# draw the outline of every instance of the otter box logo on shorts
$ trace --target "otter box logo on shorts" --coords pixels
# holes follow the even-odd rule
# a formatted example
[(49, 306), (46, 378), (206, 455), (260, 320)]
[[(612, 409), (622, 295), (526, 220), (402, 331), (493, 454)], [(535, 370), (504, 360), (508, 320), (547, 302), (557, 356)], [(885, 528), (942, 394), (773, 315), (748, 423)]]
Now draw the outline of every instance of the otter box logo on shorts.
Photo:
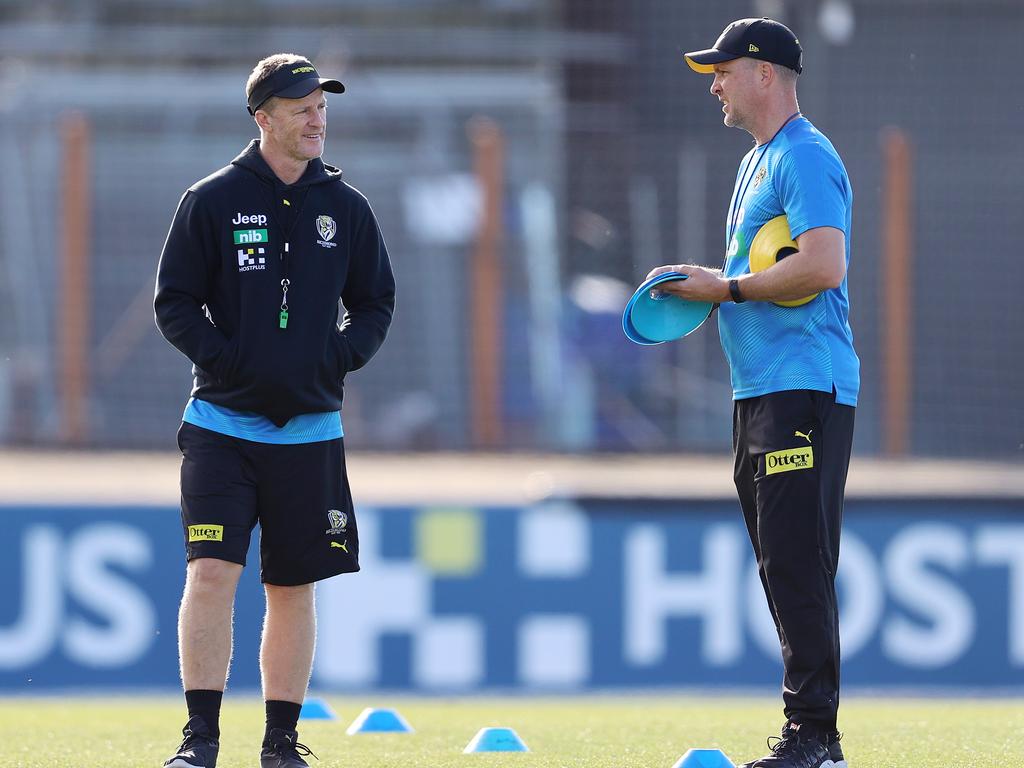
[(205, 541), (223, 541), (223, 526), (211, 524), (188, 525), (188, 542)]
[(347, 513), (336, 509), (332, 509), (327, 512), (330, 528), (326, 530), (326, 534), (331, 535), (339, 535), (346, 532), (347, 522)]
[(332, 248), (336, 246), (336, 243), (330, 242), (336, 234), (337, 229), (335, 221), (330, 216), (324, 215), (319, 215), (316, 220), (316, 227), (321, 239), (316, 242), (323, 247)]
[(809, 469), (813, 468), (813, 451), (811, 446), (782, 450), (766, 454), (765, 459), (766, 475), (797, 470)]
[(237, 255), (239, 268), (239, 272), (246, 272), (266, 269), (265, 249), (261, 247), (255, 248), (237, 249)]

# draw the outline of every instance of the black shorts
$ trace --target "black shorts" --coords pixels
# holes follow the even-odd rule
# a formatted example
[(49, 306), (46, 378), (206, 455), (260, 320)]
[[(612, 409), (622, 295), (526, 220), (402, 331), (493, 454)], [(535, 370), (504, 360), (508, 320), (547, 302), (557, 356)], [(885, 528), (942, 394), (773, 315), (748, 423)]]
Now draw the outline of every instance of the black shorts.
[(261, 581), (274, 585), (291, 586), (310, 583), (342, 573), (358, 571), (358, 535), (347, 477), (342, 439), (291, 445), (266, 444), (244, 440), (183, 423), (178, 433), (178, 444), (183, 456), (181, 472), (181, 507), (187, 560), (209, 557), (245, 565), (252, 529), (260, 523)]

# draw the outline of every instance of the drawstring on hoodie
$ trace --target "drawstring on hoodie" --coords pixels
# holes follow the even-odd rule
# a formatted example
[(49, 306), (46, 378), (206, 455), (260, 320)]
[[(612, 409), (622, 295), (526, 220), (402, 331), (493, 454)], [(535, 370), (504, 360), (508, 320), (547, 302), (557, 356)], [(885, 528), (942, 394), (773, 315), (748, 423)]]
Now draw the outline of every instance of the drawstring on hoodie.
[[(282, 299), (278, 319), (280, 329), (286, 329), (288, 324), (289, 310), (287, 296), (290, 284), (289, 273), (290, 237), (301, 216), (302, 210), (308, 195), (308, 190), (303, 190), (293, 218), (286, 231), (276, 213), (276, 207), (272, 198), (270, 209), (270, 215), (284, 237), (283, 247), (279, 250), (279, 259), (282, 265)], [(292, 204), (283, 198), (282, 199), (290, 208)]]

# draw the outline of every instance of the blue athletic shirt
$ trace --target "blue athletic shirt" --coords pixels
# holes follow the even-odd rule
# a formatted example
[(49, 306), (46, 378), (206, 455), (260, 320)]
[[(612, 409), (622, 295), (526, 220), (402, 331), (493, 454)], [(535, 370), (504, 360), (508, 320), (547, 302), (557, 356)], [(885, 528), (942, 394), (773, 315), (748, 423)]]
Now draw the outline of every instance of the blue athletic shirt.
[[(744, 399), (779, 391), (806, 389), (830, 392), (835, 388), (838, 403), (856, 406), (860, 383), (859, 364), (848, 319), (849, 303), (846, 277), (838, 288), (824, 291), (803, 307), (781, 307), (769, 302), (722, 303), (719, 313), (720, 339), (731, 369), (734, 399)], [(780, 215), (786, 214), (793, 239), (810, 229), (829, 225), (845, 232), (846, 264), (850, 261), (852, 190), (844, 165), (830, 141), (802, 116), (786, 124), (770, 143), (752, 148), (740, 164), (727, 223), (725, 277), (736, 277), (749, 273), (749, 245), (763, 224)], [(736, 233), (728, 230), (734, 218)]]
[(302, 444), (343, 438), (343, 427), (340, 411), (301, 414), (292, 418), (282, 427), (277, 427), (268, 418), (255, 413), (239, 411), (210, 403), (200, 399), (190, 398), (183, 414), (183, 421), (215, 432), (254, 442), (276, 444)]

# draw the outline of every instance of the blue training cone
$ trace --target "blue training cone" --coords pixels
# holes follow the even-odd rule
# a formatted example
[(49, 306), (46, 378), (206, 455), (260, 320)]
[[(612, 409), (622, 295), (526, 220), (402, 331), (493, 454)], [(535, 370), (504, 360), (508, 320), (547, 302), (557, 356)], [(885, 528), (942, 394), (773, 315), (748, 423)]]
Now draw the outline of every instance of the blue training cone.
[(349, 735), (368, 733), (410, 733), (414, 730), (408, 723), (396, 710), (388, 708), (365, 708), (353, 722), (345, 732)]
[(672, 768), (735, 768), (734, 765), (720, 749), (689, 749)]
[(337, 716), (330, 706), (324, 699), (316, 698), (308, 698), (303, 702), (298, 719), (311, 720), (327, 720), (332, 721), (337, 719)]
[(529, 752), (528, 748), (512, 728), (499, 727), (481, 728), (464, 750), (465, 754), (481, 752)]

